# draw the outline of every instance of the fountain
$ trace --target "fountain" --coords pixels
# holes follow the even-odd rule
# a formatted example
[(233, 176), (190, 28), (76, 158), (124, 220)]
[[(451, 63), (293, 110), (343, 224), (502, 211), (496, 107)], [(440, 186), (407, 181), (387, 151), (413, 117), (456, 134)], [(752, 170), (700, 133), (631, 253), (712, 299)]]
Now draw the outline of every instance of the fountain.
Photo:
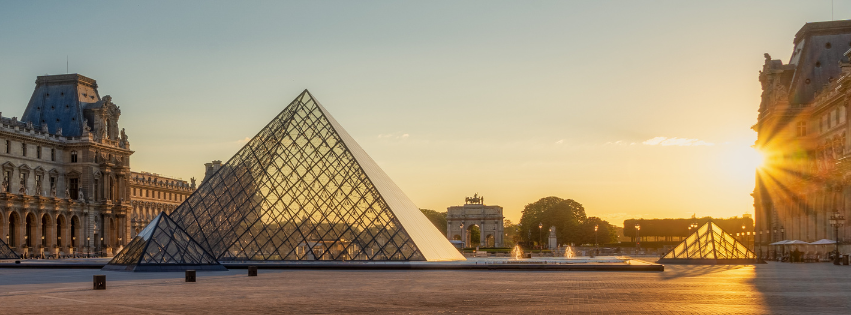
[(565, 248), (564, 258), (574, 258), (575, 256), (575, 254), (572, 248), (572, 246), (568, 245), (566, 245)]
[(511, 257), (514, 259), (522, 259), (524, 256), (524, 252), (522, 248), (518, 245), (515, 245), (511, 252)]

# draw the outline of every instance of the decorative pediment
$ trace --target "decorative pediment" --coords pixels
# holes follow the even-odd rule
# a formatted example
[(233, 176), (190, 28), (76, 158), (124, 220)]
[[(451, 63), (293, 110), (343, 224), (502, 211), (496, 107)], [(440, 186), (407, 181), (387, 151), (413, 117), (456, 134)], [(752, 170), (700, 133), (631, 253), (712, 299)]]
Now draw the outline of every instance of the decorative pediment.
[(22, 165), (18, 167), (19, 171), (24, 172), (28, 172), (32, 169), (30, 167), (25, 164), (22, 164)]
[(12, 163), (8, 161), (2, 164), (2, 168), (5, 170), (11, 170), (15, 168), (15, 165)]
[(81, 173), (75, 170), (69, 171), (71, 172), (66, 173), (66, 177), (78, 177), (82, 174)]
[(34, 173), (40, 174), (44, 174), (45, 170), (40, 166), (36, 167), (33, 171), (34, 171)]
[(51, 169), (48, 173), (49, 175), (54, 176), (58, 176), (59, 174), (59, 172), (54, 168), (55, 169)]
[(101, 174), (100, 170), (96, 169), (94, 169), (93, 172), (93, 176), (96, 178), (101, 177), (102, 174)]

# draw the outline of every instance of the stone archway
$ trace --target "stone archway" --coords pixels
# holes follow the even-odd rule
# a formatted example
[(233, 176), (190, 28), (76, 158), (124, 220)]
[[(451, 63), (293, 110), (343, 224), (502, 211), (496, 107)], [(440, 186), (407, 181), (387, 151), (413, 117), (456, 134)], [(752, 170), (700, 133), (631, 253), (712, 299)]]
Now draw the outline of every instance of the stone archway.
[(7, 230), (6, 241), (9, 246), (15, 248), (20, 248), (22, 243), (21, 240), (21, 235), (20, 231), (21, 221), (19, 214), (15, 211), (11, 211), (8, 218), (8, 228)]
[(40, 221), (40, 233), (38, 241), (39, 246), (40, 250), (39, 249), (38, 253), (43, 259), (45, 255), (50, 255), (53, 249), (53, 238), (54, 226), (52, 218), (47, 214), (42, 214)]
[(24, 243), (27, 248), (32, 248), (34, 244), (38, 244), (34, 240), (35, 236), (36, 237), (35, 233), (37, 228), (37, 222), (34, 213), (27, 213), (25, 221), (25, 226)]
[(483, 245), (481, 241), (481, 235), (482, 231), (478, 224), (472, 224), (464, 228), (466, 229), (465, 234), (466, 237), (465, 242), (465, 247), (468, 248), (478, 247), (482, 247)]
[[(64, 215), (61, 214), (56, 217), (56, 235), (55, 242), (56, 240), (56, 245), (62, 248), (66, 247), (68, 242), (67, 235), (68, 235), (67, 230), (67, 224), (66, 219)], [(65, 238), (62, 237), (65, 236)]]
[(81, 223), (79, 217), (75, 215), (71, 216), (70, 229), (70, 246), (73, 248), (77, 248), (82, 240), (81, 237)]
[(490, 234), (488, 234), (485, 238), (485, 243), (484, 247), (491, 248), (495, 247), (494, 244), (495, 244), (495, 240), (494, 235)]

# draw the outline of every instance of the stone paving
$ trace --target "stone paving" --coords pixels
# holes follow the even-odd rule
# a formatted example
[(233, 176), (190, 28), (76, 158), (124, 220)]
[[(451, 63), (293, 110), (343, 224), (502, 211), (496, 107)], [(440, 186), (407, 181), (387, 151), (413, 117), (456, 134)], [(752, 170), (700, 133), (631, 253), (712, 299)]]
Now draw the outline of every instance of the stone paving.
[[(47, 313), (70, 314), (134, 313), (145, 314), (296, 313), (478, 313), (501, 314), (538, 313), (753, 314), (851, 314), (851, 266), (836, 266), (826, 263), (795, 264), (770, 263), (756, 266), (666, 266), (665, 272), (562, 272), (540, 271), (353, 271), (331, 270), (260, 270), (259, 277), (247, 277), (245, 269), (222, 272), (199, 272), (197, 283), (184, 283), (182, 273), (130, 273), (80, 269), (70, 270), (0, 269), (0, 314), (24, 314)], [(107, 274), (107, 291), (91, 291), (93, 274)]]

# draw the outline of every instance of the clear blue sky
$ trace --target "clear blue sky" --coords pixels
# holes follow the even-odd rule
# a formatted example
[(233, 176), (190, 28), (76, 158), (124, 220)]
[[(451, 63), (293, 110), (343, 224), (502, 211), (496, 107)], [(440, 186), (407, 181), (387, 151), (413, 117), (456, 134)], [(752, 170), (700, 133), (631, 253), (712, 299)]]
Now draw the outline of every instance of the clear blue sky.
[[(226, 160), (302, 90), (308, 88), (419, 206), (442, 211), (478, 191), (490, 203), (504, 206), (508, 219), (517, 220), (524, 205), (551, 194), (583, 203), (589, 215), (600, 216), (620, 225), (626, 217), (732, 216), (752, 212), (753, 166), (751, 150), (760, 92), (758, 77), (765, 51), (787, 62), (794, 34), (806, 22), (831, 20), (831, 1), (813, 1), (533, 1), (413, 1), (185, 2), (46, 2), (0, 1), (0, 109), (4, 116), (20, 116), (29, 100), (37, 75), (66, 73), (66, 55), (70, 60), (70, 71), (97, 79), (101, 95), (111, 95), (122, 110), (120, 125), (127, 130), (134, 151), (131, 168), (184, 178), (203, 177), (203, 163), (216, 159)], [(851, 19), (851, 1), (835, 1), (834, 19)]]

